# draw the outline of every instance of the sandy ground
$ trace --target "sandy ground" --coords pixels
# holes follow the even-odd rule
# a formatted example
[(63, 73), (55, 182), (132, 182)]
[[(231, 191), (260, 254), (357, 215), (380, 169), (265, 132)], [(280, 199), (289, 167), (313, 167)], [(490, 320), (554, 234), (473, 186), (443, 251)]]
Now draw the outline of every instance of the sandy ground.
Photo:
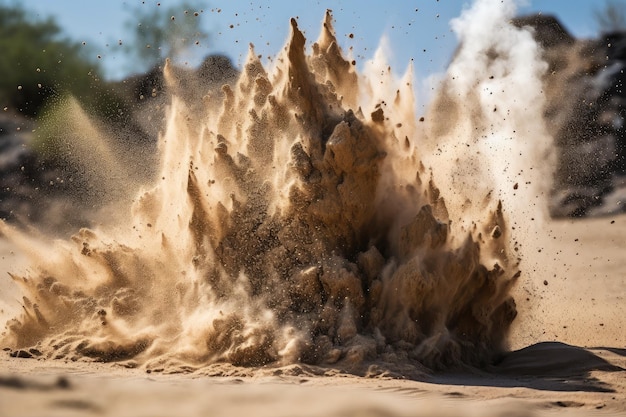
[[(490, 370), (451, 372), (426, 376), (420, 381), (397, 378), (361, 378), (329, 370), (295, 365), (284, 368), (240, 369), (224, 367), (216, 377), (207, 372), (167, 375), (103, 364), (10, 358), (6, 353), (0, 356), (0, 416), (67, 416), (76, 415), (155, 416), (186, 415), (327, 416), (332, 415), (409, 416), (483, 416), (626, 415), (626, 215), (574, 221), (553, 221), (545, 224), (545, 233), (533, 241), (535, 256), (523, 260), (527, 266), (525, 277), (516, 290), (520, 313), (511, 336), (512, 353)], [(11, 314), (17, 294), (10, 286), (5, 272), (19, 267), (24, 261), (3, 241), (0, 247), (2, 253), (0, 311), (4, 318)]]

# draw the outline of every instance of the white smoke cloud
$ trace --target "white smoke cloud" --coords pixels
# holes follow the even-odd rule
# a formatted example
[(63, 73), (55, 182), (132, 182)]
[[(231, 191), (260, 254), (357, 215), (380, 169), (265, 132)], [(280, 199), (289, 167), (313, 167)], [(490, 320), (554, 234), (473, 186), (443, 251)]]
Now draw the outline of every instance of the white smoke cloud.
[(505, 208), (514, 214), (514, 220), (543, 216), (547, 205), (544, 197), (549, 189), (551, 137), (547, 134), (543, 120), (544, 96), (542, 86), (542, 77), (548, 66), (541, 58), (541, 49), (534, 40), (531, 28), (519, 28), (510, 23), (517, 10), (514, 0), (477, 0), (471, 8), (465, 9), (460, 17), (451, 21), (451, 26), (459, 40), (460, 46), (444, 80), (443, 94), (447, 97), (432, 116), (430, 146), (435, 149), (429, 162), (437, 174), (437, 166), (455, 167), (438, 175), (459, 197), (456, 204), (465, 204), (468, 198), (475, 200), (490, 193), (492, 197), (503, 201)]

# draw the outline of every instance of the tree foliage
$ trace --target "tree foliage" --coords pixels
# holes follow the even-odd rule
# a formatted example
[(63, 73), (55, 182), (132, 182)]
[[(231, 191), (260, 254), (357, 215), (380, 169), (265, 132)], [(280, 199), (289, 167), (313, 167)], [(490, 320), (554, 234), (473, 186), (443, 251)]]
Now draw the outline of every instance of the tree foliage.
[(202, 27), (202, 17), (206, 3), (202, 0), (184, 1), (168, 8), (154, 1), (143, 1), (139, 4), (129, 8), (130, 17), (127, 23), (133, 35), (131, 47), (125, 50), (134, 58), (135, 70), (146, 71), (169, 58), (175, 61), (181, 61), (188, 55), (193, 55), (193, 49), (209, 39), (209, 35)]
[(626, 2), (615, 0), (607, 0), (603, 7), (594, 11), (594, 15), (598, 28), (601, 33), (608, 33), (626, 30)]
[(64, 37), (61, 29), (52, 18), (40, 20), (32, 18), (26, 10), (17, 4), (8, 6), (0, 4), (0, 89), (0, 106), (31, 116), (37, 115), (46, 101), (52, 96), (70, 92), (78, 97), (89, 98), (92, 86), (99, 80), (99, 68), (96, 62), (92, 62), (84, 56), (83, 46)]

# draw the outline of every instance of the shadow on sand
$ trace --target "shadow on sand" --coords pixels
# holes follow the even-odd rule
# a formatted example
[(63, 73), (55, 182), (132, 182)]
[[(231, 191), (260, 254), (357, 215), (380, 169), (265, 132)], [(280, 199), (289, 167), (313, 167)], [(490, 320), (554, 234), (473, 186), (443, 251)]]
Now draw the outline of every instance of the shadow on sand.
[[(591, 351), (583, 348), (558, 342), (541, 342), (504, 355), (500, 361), (484, 370), (470, 376), (465, 373), (461, 379), (458, 373), (445, 373), (433, 376), (432, 382), (437, 384), (486, 386), (511, 388), (520, 387), (540, 390), (559, 391), (614, 392), (611, 386), (592, 375), (593, 371), (613, 372), (626, 372), (624, 368), (617, 366), (598, 356)], [(614, 348), (596, 348), (600, 350), (605, 350), (621, 356), (626, 356), (626, 350)]]

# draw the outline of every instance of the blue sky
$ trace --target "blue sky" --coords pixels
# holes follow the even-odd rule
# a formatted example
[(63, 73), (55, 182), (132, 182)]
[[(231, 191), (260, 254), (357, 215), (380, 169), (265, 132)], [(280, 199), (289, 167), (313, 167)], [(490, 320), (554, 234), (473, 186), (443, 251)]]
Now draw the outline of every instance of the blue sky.
[[(289, 33), (289, 19), (296, 16), (309, 41), (316, 40), (325, 10), (332, 9), (335, 20), (335, 27), (340, 44), (345, 51), (352, 46), (354, 57), (359, 63), (371, 58), (383, 34), (389, 38), (390, 63), (396, 72), (403, 72), (412, 58), (419, 78), (444, 70), (456, 45), (456, 37), (450, 30), (449, 21), (470, 4), (470, 0), (421, 0), (417, 1), (393, 0), (329, 0), (309, 1), (287, 0), (243, 1), (207, 0), (208, 5), (203, 14), (203, 26), (212, 35), (208, 41), (195, 48), (197, 58), (212, 53), (225, 53), (239, 66), (245, 58), (249, 43), (254, 43), (256, 52), (264, 56), (275, 55), (283, 45)], [(38, 18), (53, 16), (71, 39), (90, 44), (92, 53), (100, 56), (108, 78), (121, 78), (134, 68), (118, 45), (118, 40), (130, 40), (130, 35), (127, 22), (132, 21), (130, 7), (140, 5), (142, 0), (20, 0), (21, 4)], [(520, 15), (540, 11), (544, 13), (555, 14), (572, 34), (579, 37), (592, 37), (597, 30), (592, 12), (603, 4), (603, 0), (526, 0), (518, 9)], [(141, 7), (157, 7), (158, 1), (165, 7), (176, 4), (177, 0), (146, 0)]]

